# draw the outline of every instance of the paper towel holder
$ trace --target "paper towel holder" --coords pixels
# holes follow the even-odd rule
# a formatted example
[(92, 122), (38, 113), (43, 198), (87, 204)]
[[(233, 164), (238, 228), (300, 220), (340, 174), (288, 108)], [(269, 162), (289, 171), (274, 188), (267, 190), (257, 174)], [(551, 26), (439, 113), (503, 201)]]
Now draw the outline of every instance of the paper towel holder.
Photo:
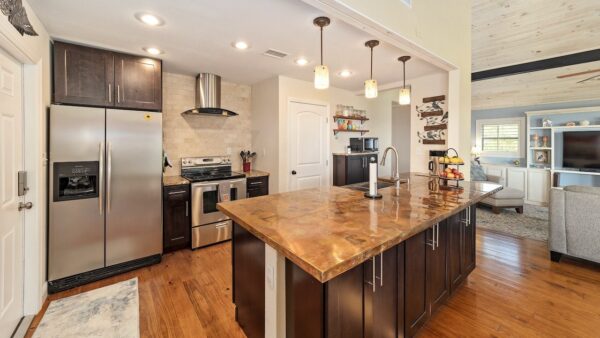
[(382, 195), (378, 193), (375, 195), (371, 195), (367, 192), (365, 192), (364, 195), (366, 198), (375, 199), (381, 199), (382, 197)]

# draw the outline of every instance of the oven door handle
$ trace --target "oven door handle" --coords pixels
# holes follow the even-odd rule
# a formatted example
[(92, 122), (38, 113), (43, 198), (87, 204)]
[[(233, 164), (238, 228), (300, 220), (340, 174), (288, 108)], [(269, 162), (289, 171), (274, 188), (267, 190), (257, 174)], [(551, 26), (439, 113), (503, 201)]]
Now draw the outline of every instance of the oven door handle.
[(239, 179), (235, 180), (231, 180), (230, 182), (232, 185), (235, 184), (239, 183), (243, 183), (245, 179)]
[(193, 183), (193, 187), (197, 186), (204, 187), (209, 187), (211, 186), (218, 187), (219, 184), (217, 183)]

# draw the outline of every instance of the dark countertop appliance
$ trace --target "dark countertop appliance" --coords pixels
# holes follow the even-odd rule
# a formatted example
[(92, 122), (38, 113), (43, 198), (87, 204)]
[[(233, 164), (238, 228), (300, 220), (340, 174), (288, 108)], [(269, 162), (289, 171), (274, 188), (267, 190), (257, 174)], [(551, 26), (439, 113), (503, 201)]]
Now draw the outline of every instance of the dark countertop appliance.
[(379, 150), (378, 145), (378, 137), (361, 137), (359, 138), (350, 138), (350, 147), (352, 152), (376, 152)]

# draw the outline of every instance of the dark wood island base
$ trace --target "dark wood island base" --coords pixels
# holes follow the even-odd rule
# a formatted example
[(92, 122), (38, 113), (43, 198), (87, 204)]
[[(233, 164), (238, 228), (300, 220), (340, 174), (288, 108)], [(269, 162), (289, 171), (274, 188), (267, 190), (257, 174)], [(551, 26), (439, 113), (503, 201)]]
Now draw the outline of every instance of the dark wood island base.
[[(285, 321), (287, 338), (321, 337), (325, 338), (342, 337), (413, 337), (431, 316), (456, 290), (475, 267), (476, 207), (469, 206), (444, 220), (396, 245), (326, 282), (322, 283), (288, 259), (285, 260)], [(237, 320), (249, 338), (264, 337), (265, 308), (264, 299), (265, 260), (261, 250), (264, 246), (264, 242), (255, 237), (237, 223), (234, 227), (233, 246), (233, 281)]]

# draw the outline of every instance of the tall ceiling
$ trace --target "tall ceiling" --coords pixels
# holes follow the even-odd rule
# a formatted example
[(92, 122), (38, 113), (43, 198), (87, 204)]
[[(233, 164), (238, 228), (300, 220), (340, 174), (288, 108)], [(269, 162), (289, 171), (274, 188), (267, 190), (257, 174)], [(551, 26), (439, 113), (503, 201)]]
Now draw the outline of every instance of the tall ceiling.
[[(530, 62), (600, 48), (600, 0), (472, 0), (472, 71), (474, 72)], [(563, 67), (472, 82), (472, 110), (524, 106), (549, 103), (570, 102), (599, 99), (600, 90), (600, 61)]]
[(600, 48), (600, 0), (473, 0), (472, 7), (472, 71), (474, 72), (533, 61), (572, 53)]
[[(28, 0), (53, 38), (87, 44), (135, 54), (146, 54), (141, 48), (155, 46), (165, 51), (160, 57), (164, 62), (165, 71), (187, 74), (210, 72), (221, 75), (225, 80), (245, 84), (252, 84), (276, 75), (281, 75), (311, 81), (313, 76), (313, 67), (319, 63), (319, 30), (312, 23), (313, 19), (323, 13), (299, 0), (228, 0), (224, 1), (204, 0), (108, 0), (86, 1), (64, 0)], [(362, 31), (332, 17), (332, 24), (324, 30), (324, 63), (330, 67), (331, 86), (354, 91), (360, 90), (369, 75), (370, 50), (363, 44), (372, 37)], [(399, 81), (402, 77), (402, 67), (396, 58), (407, 53), (390, 45), (382, 44), (374, 49), (374, 77), (382, 85)], [(407, 79), (442, 71), (429, 63), (413, 58), (407, 65)], [(133, 16), (140, 12), (149, 12), (165, 20), (164, 26), (152, 27), (144, 25)], [(267, 49), (274, 49), (289, 54), (284, 59), (277, 59), (263, 55)], [(232, 42), (242, 39), (250, 44), (250, 49), (242, 52), (233, 48)], [(299, 67), (293, 61), (300, 56), (306, 56), (310, 62), (307, 66)], [(349, 69), (355, 73), (349, 78), (341, 78), (335, 74), (343, 69)]]

